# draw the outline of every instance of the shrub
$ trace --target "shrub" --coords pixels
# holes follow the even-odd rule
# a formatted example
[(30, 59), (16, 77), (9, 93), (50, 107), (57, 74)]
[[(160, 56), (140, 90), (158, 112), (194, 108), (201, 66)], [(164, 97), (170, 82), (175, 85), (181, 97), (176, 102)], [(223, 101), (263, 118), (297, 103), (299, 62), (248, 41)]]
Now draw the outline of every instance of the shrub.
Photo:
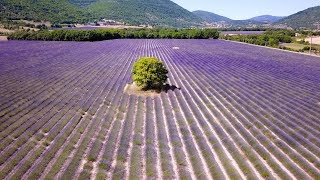
[[(306, 46), (302, 49), (305, 51), (309, 51), (310, 50), (310, 46)], [(311, 47), (311, 50), (316, 50), (316, 48), (315, 47)]]
[(146, 90), (149, 89), (160, 89), (166, 81), (168, 77), (167, 76), (168, 71), (162, 62), (156, 58), (150, 57), (143, 57), (136, 62), (133, 67), (132, 74), (133, 72), (133, 80), (136, 84), (137, 86), (141, 87)]

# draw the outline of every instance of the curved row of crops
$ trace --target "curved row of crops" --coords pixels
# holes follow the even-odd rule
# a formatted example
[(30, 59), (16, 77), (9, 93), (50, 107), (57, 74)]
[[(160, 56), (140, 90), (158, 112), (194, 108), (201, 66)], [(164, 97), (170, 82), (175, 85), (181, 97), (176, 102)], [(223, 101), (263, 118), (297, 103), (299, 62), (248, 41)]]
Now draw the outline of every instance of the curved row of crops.
[[(177, 178), (198, 179), (261, 179), (265, 178), (288, 179), (314, 179), (320, 176), (320, 65), (319, 58), (229, 42), (214, 40), (116, 40), (93, 43), (9, 41), (0, 44), (0, 179), (26, 179), (49, 178), (70, 179), (107, 178), (124, 179), (159, 178), (170, 179)], [(181, 90), (169, 91), (155, 98), (140, 97), (124, 94), (123, 90), (126, 84), (131, 82), (131, 69), (134, 62), (142, 56), (152, 56), (163, 60), (169, 71), (169, 84), (181, 87)]]

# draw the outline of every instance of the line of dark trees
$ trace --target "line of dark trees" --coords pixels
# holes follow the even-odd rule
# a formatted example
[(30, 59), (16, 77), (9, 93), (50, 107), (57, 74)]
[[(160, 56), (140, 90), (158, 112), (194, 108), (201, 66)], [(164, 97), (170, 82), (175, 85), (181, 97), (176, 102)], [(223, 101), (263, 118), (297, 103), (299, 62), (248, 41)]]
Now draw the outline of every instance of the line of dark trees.
[(47, 30), (35, 31), (17, 31), (9, 35), (8, 38), (10, 40), (34, 40), (57, 41), (97, 41), (113, 39), (215, 39), (219, 38), (219, 32), (214, 29), (96, 29), (94, 30), (55, 30), (51, 31)]
[(311, 35), (316, 36), (320, 36), (320, 31), (298, 31), (296, 32), (302, 35), (309, 36)]
[(253, 28), (239, 27), (231, 27), (229, 28), (218, 28), (219, 31), (264, 31), (271, 30), (270, 28), (258, 27)]
[(257, 45), (275, 47), (279, 47), (279, 44), (282, 43), (291, 43), (293, 40), (293, 38), (291, 37), (295, 36), (295, 31), (285, 30), (269, 30), (262, 34), (244, 35), (229, 35), (221, 36), (221, 39), (243, 42)]

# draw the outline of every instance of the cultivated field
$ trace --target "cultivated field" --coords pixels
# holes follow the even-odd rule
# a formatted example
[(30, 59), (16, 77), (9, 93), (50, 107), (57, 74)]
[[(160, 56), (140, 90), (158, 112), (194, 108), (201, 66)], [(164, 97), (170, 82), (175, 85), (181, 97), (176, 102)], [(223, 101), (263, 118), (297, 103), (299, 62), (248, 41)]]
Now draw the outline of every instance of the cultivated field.
[[(248, 45), (217, 40), (114, 40), (98, 42), (56, 42), (16, 41), (0, 42), (0, 179), (101, 179), (105, 178), (112, 179), (230, 179), (317, 179), (320, 175), (320, 58)], [(182, 89), (161, 94), (153, 99), (124, 94), (123, 90), (127, 83), (131, 83), (131, 69), (134, 61), (143, 56), (154, 56), (164, 61), (169, 70), (169, 83)]]
[(310, 45), (305, 45), (297, 43), (282, 43), (281, 46), (295, 50), (301, 50), (305, 47), (310, 47)]

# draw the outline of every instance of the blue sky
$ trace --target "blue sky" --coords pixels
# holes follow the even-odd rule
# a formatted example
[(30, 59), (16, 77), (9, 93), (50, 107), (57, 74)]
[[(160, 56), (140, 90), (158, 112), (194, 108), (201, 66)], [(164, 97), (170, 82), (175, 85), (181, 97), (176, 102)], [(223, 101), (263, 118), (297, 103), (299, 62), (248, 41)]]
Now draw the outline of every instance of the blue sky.
[(247, 19), (256, 16), (260, 15), (264, 15), (287, 16), (310, 7), (316, 6), (320, 5), (320, 0), (171, 0), (174, 2), (191, 11), (198, 10), (203, 10), (211, 12), (228, 17), (232, 19)]

